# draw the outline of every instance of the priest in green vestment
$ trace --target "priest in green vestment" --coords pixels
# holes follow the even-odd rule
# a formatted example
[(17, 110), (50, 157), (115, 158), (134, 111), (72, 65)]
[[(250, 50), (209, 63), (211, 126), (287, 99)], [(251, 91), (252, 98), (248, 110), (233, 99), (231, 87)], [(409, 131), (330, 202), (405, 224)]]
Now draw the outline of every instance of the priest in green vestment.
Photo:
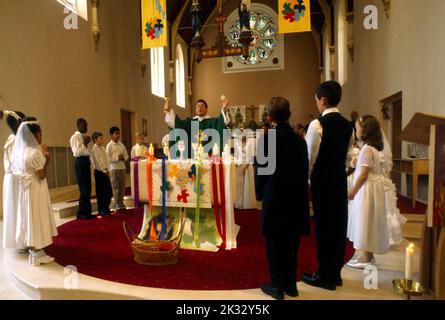
[[(183, 129), (187, 136), (187, 143), (185, 157), (192, 158), (192, 143), (198, 142), (198, 132), (201, 132), (207, 129), (214, 129), (218, 132), (219, 136), (218, 138), (212, 136), (208, 136), (204, 131), (201, 137), (202, 143), (205, 149), (211, 149), (216, 143), (219, 147), (222, 150), (229, 137), (226, 131), (226, 136), (224, 136), (224, 130), (230, 122), (230, 118), (227, 112), (228, 110), (228, 103), (226, 98), (223, 96), (221, 97), (222, 105), (221, 112), (219, 117), (212, 118), (207, 114), (208, 108), (206, 101), (201, 99), (197, 101), (195, 106), (196, 116), (192, 118), (181, 119), (180, 117), (175, 114), (170, 104), (170, 99), (167, 98), (164, 105), (165, 121), (169, 127), (170, 137), (170, 147), (181, 139), (176, 129)], [(171, 137), (173, 130), (174, 139)], [(204, 146), (210, 144), (207, 148)]]

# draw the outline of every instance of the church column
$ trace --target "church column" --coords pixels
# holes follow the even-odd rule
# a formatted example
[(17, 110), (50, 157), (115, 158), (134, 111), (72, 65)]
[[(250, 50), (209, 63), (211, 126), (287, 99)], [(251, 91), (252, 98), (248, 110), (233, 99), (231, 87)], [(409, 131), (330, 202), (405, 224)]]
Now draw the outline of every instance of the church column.
[(336, 50), (335, 45), (331, 45), (329, 48), (330, 58), (330, 69), (331, 79), (335, 79), (336, 73), (336, 59), (335, 54)]
[(329, 23), (330, 29), (330, 44), (329, 48), (330, 58), (330, 69), (331, 79), (335, 80), (336, 70), (336, 59), (335, 55), (336, 49), (335, 44), (336, 46), (335, 37), (335, 13), (334, 6), (332, 1), (330, 1), (329, 3), (328, 1), (330, 16), (330, 25)]
[(354, 18), (354, 14), (353, 12), (349, 12), (346, 14), (347, 28), (347, 47), (352, 60), (353, 62), (354, 58), (354, 41), (353, 28)]
[(320, 82), (324, 82), (326, 80), (325, 73), (325, 68), (323, 67), (319, 67), (320, 78)]
[(347, 47), (352, 60), (353, 62), (354, 58), (354, 35), (353, 31), (354, 19), (354, 11), (353, 0), (348, 0), (347, 3), (347, 11), (346, 15), (347, 27)]

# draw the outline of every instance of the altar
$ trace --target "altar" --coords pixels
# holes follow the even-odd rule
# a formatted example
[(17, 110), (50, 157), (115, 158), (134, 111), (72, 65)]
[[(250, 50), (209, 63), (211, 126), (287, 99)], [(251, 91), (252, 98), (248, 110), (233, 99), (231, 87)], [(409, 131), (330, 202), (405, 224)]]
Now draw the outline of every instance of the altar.
[(216, 252), (221, 248), (228, 250), (234, 249), (238, 246), (236, 240), (239, 229), (234, 220), (235, 178), (235, 164), (232, 160), (205, 159), (198, 162), (194, 160), (178, 160), (156, 159), (148, 160), (134, 158), (131, 162), (131, 189), (136, 207), (143, 207), (144, 214), (143, 223), (138, 237), (143, 240), (154, 239), (169, 239), (177, 230), (179, 220), (182, 215), (185, 219), (185, 226), (181, 244), (181, 248)]

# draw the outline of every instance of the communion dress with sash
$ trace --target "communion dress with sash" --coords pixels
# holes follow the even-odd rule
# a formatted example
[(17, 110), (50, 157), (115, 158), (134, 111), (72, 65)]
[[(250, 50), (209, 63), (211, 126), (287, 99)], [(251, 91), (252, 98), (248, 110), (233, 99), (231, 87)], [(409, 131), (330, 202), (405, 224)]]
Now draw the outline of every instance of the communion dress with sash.
[(403, 238), (402, 236), (401, 225), (407, 220), (400, 213), (397, 205), (396, 188), (385, 170), (383, 153), (372, 147), (365, 144), (361, 150), (358, 159), (354, 176), (354, 185), (360, 175), (363, 167), (369, 167), (370, 171), (366, 181), (358, 191), (354, 199), (349, 204), (348, 238), (352, 241), (355, 249), (363, 250), (377, 254), (384, 254), (388, 252), (391, 246), (399, 244)]

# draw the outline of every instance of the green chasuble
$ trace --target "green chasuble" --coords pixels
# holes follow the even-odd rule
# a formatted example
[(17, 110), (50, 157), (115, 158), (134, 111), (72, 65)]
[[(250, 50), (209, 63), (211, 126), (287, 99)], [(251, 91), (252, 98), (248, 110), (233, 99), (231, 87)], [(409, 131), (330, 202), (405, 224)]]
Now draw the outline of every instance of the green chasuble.
[[(176, 114), (175, 121), (175, 129), (169, 129), (171, 136), (172, 130), (175, 137), (175, 141), (178, 142), (181, 138), (174, 132), (176, 128), (177, 129), (183, 129), (187, 133), (188, 139), (188, 147), (187, 145), (188, 152), (183, 155), (191, 159), (193, 150), (192, 147), (192, 143), (197, 141), (197, 132), (192, 132), (192, 124), (193, 122), (195, 127), (198, 123), (198, 132), (199, 130), (203, 131), (207, 129), (214, 129), (218, 131), (219, 135), (219, 140), (215, 141), (212, 141), (213, 137), (208, 136), (203, 138), (202, 145), (205, 146), (210, 143), (211, 148), (216, 142), (221, 150), (222, 151), (226, 142), (223, 135), (223, 131), (227, 128), (225, 124), (223, 115), (221, 113), (218, 118), (209, 118), (201, 120), (189, 118), (185, 119), (180, 119)], [(170, 147), (176, 142), (170, 141)], [(179, 157), (179, 151), (176, 156)], [(225, 139), (228, 140), (229, 136)], [(171, 137), (170, 140), (174, 140)]]

